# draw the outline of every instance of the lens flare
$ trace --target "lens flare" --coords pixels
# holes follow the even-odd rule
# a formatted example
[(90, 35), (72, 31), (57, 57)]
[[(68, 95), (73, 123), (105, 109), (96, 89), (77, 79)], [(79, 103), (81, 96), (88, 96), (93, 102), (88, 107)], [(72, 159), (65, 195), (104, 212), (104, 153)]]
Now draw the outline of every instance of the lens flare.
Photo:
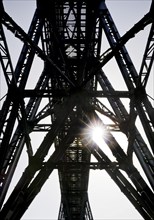
[(103, 138), (104, 130), (101, 126), (96, 126), (95, 128), (95, 125), (92, 129), (91, 134), (92, 132), (92, 139), (94, 142), (98, 142), (99, 141)]
[(89, 144), (93, 142), (95, 142), (97, 144), (102, 143), (104, 137), (105, 129), (103, 125), (101, 125), (103, 124), (95, 120), (92, 121), (90, 121), (89, 124), (84, 124), (86, 125), (82, 132), (82, 136), (84, 140), (87, 144)]

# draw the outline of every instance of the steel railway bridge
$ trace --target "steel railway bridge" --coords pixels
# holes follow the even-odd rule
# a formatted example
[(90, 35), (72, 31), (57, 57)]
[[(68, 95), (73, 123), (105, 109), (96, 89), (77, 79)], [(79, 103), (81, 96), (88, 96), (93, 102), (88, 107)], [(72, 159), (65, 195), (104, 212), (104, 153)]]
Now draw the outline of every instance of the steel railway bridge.
[[(37, 0), (35, 12), (27, 34), (7, 13), (1, 0), (0, 5), (0, 53), (1, 73), (5, 79), (8, 94), (1, 98), (0, 123), (0, 204), (1, 208), (0, 219), (11, 220), (20, 219), (35, 198), (54, 169), (58, 169), (61, 197), (58, 220), (92, 220), (93, 218), (88, 197), (89, 169), (104, 169), (144, 219), (150, 220), (154, 219), (154, 133), (154, 110), (151, 100), (147, 94), (146, 87), (151, 74), (154, 57), (154, 1), (151, 2), (150, 10), (131, 28), (121, 37), (104, 0), (49, 0), (43, 1)], [(137, 71), (129, 55), (125, 45), (129, 40), (144, 30), (145, 26), (149, 26), (149, 34), (142, 61), (140, 71)], [(125, 85), (126, 90), (115, 90), (103, 67), (114, 58)], [(14, 34), (15, 38), (24, 44), (15, 68), (13, 66), (5, 31), (7, 29)], [(5, 199), (14, 173), (23, 150), (26, 148), (27, 152), (28, 163), (24, 170), (22, 175), (7, 200)], [(104, 129), (104, 142), (114, 156), (114, 160), (110, 159), (101, 146), (93, 141), (90, 134), (92, 130), (97, 124)], [(32, 77), (36, 83), (33, 88), (27, 87), (27, 83), (32, 73), (32, 66), (35, 56), (44, 64), (42, 70), (37, 70), (39, 75), (38, 80), (35, 79), (35, 73)], [(114, 133), (123, 133), (128, 139), (128, 144), (125, 149), (117, 140)], [(102, 53), (101, 47), (103, 37), (107, 39), (110, 47)], [(134, 163), (134, 155), (135, 155), (144, 172), (145, 176), (141, 175)], [(34, 133), (41, 138), (36, 148), (36, 139), (31, 138)], [(145, 135), (143, 136), (140, 128), (136, 122), (137, 118), (142, 125)], [(129, 110), (127, 109), (123, 100), (127, 100), (129, 104)], [(97, 162), (90, 161), (93, 154)], [(113, 74), (117, 79), (116, 70)]]

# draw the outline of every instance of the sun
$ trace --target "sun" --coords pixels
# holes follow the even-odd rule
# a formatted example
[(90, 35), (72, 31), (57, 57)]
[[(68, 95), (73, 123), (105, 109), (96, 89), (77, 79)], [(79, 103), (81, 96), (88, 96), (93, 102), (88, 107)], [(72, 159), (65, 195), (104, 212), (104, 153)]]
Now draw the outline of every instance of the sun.
[(82, 136), (83, 138), (87, 143), (88, 144), (93, 143), (91, 142), (95, 142), (97, 144), (103, 143), (102, 142), (104, 138), (105, 133), (105, 129), (103, 125), (100, 121), (92, 120), (94, 121), (90, 121), (89, 124), (84, 124), (86, 125), (82, 132)]
[(91, 133), (91, 137), (94, 142), (100, 142), (100, 140), (102, 140), (104, 134), (104, 130), (102, 126), (96, 125), (98, 126), (94, 126), (92, 129)]

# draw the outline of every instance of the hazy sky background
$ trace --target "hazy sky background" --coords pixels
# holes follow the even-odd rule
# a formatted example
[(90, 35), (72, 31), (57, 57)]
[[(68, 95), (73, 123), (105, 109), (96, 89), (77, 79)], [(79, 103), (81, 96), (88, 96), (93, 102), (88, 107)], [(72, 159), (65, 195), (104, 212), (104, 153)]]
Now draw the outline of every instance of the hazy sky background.
[[(90, 172), (89, 187), (89, 199), (94, 219), (143, 219), (115, 184), (105, 171), (95, 170)], [(54, 171), (44, 186), (40, 193), (35, 199), (25, 214), (22, 219), (57, 219), (59, 210), (60, 200), (59, 182), (58, 179), (57, 171)], [(121, 35), (122, 35), (147, 13), (151, 4), (151, 0), (107, 0), (106, 2), (118, 29)], [(4, 0), (5, 9), (20, 26), (26, 31), (28, 30), (35, 8), (35, 0)], [(146, 41), (149, 28), (146, 28), (143, 32), (139, 33), (136, 37), (132, 39), (126, 45), (137, 70), (139, 70)], [(7, 36), (10, 52), (14, 65), (14, 67), (18, 59), (22, 45), (22, 43), (12, 35), (12, 33), (7, 32)], [(16, 173), (11, 186), (10, 192), (23, 170), (23, 168), (27, 162), (26, 151), (25, 149), (19, 163), (19, 167)], [(42, 61), (36, 58), (36, 64), (33, 69), (36, 75), (41, 72), (42, 65)], [(107, 65), (104, 70), (108, 72), (109, 78), (113, 76), (113, 67)], [(113, 82), (115, 89), (118, 88), (121, 83), (122, 79), (116, 80), (114, 78)], [(1, 78), (1, 85), (3, 89), (1, 91), (1, 98), (6, 92), (3, 82), (3, 78)], [(108, 47), (104, 37), (103, 41), (102, 50)], [(148, 92), (152, 94), (152, 85), (150, 81)], [(33, 87), (33, 82), (30, 81), (29, 87)], [(126, 138), (123, 143), (126, 144)]]

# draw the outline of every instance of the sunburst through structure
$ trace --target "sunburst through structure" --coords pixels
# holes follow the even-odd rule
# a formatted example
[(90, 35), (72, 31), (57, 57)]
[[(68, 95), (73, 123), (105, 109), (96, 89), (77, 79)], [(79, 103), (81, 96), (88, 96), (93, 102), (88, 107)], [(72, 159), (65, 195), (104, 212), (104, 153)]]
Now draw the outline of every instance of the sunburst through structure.
[[(93, 220), (88, 193), (89, 178), (90, 170), (104, 170), (145, 220), (154, 220), (154, 161), (153, 157), (154, 149), (154, 119), (153, 94), (149, 94), (148, 86), (152, 83), (151, 76), (153, 72), (154, 48), (154, 1), (151, 1), (150, 9), (121, 37), (108, 7), (108, 1), (102, 0), (45, 0), (36, 0), (34, 14), (28, 32), (16, 22), (14, 17), (9, 15), (5, 1), (0, 3), (0, 55), (2, 87), (0, 117), (0, 219), (9, 220), (16, 220), (21, 219), (52, 173), (56, 169), (58, 174), (61, 197), (58, 220)], [(139, 32), (143, 33), (145, 29), (148, 34), (139, 70), (137, 70), (129, 54), (125, 45), (131, 38), (135, 39)], [(22, 47), (18, 57), (16, 50), (17, 41)], [(14, 185), (13, 181), (19, 167), (21, 171)], [(134, 46), (137, 53), (140, 48), (137, 41)]]

